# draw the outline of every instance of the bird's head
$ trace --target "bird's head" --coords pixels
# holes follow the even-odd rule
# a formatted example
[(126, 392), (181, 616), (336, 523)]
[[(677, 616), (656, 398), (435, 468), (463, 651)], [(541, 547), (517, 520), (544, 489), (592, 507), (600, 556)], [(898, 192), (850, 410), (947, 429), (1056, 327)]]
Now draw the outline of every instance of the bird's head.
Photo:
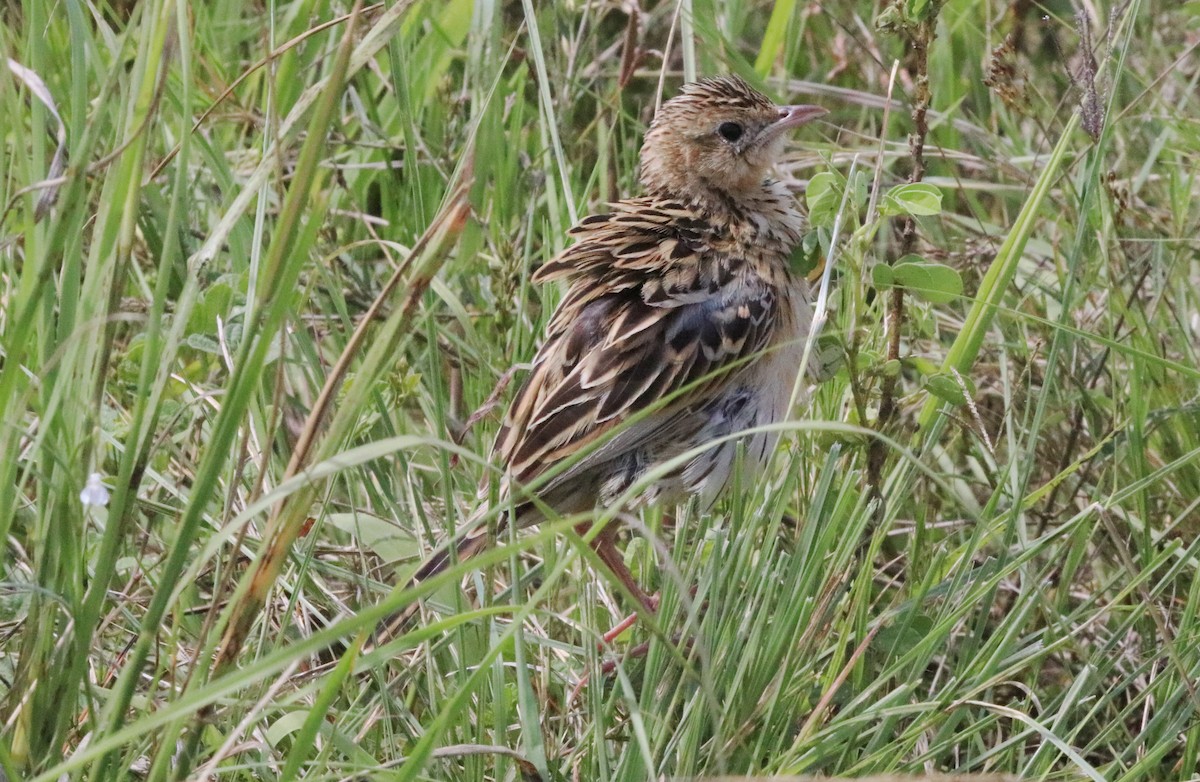
[(708, 195), (737, 199), (758, 190), (781, 154), (789, 130), (827, 113), (823, 108), (807, 105), (778, 106), (737, 76), (723, 76), (686, 84), (680, 94), (661, 106), (647, 133), (641, 153), (641, 182), (650, 191), (677, 198), (703, 198)]

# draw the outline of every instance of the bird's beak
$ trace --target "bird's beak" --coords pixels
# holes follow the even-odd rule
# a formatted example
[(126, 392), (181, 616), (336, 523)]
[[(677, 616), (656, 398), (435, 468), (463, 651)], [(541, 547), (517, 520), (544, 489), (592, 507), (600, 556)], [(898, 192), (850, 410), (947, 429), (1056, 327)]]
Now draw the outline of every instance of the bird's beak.
[(806, 123), (827, 114), (828, 110), (819, 106), (811, 105), (793, 105), (779, 107), (779, 119), (767, 128), (773, 134), (780, 133)]

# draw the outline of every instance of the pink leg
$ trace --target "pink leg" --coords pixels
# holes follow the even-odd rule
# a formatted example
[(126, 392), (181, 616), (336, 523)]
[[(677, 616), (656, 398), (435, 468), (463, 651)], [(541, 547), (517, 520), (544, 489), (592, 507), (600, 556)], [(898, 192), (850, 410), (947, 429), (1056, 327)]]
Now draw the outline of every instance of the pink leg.
[[(658, 596), (646, 593), (636, 580), (624, 562), (623, 556), (616, 546), (615, 541), (616, 528), (610, 524), (590, 544), (602, 561), (617, 578), (635, 597), (644, 609), (651, 613), (656, 611), (659, 600)], [(589, 526), (583, 523), (576, 528), (581, 535), (588, 530)]]

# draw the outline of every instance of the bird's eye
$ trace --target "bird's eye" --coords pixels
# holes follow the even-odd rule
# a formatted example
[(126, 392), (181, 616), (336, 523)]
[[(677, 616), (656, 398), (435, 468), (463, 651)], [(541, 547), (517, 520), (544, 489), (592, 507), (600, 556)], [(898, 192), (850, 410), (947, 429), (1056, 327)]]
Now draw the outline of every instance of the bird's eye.
[(731, 143), (736, 142), (741, 138), (744, 132), (743, 128), (739, 123), (728, 121), (720, 123), (717, 128), (717, 133), (725, 140)]

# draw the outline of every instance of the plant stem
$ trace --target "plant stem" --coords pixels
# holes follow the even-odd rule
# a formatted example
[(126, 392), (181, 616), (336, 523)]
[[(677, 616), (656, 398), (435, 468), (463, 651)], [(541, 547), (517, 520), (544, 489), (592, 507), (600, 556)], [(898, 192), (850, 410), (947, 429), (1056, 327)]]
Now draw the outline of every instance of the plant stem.
[[(912, 167), (907, 181), (911, 184), (922, 181), (925, 173), (924, 147), (928, 129), (927, 114), (931, 99), (928, 72), (928, 50), (936, 32), (937, 13), (935, 9), (927, 18), (904, 30), (910, 46), (910, 66), (915, 70), (914, 97), (912, 115), (914, 131), (909, 135), (909, 151)], [(904, 317), (904, 292), (902, 287), (896, 286), (891, 289), (886, 317), (887, 323), (887, 362), (899, 361), (900, 356), (900, 338)], [(881, 518), (885, 507), (881, 489), (881, 477), (887, 453), (883, 439), (872, 439), (868, 449), (867, 477), (870, 494), (877, 502), (877, 518)], [(879, 409), (874, 428), (884, 433), (892, 425), (897, 413), (897, 401), (896, 394), (899, 372), (888, 372), (881, 383)], [(908, 214), (901, 223), (898, 259), (915, 250), (917, 236), (916, 218)]]

